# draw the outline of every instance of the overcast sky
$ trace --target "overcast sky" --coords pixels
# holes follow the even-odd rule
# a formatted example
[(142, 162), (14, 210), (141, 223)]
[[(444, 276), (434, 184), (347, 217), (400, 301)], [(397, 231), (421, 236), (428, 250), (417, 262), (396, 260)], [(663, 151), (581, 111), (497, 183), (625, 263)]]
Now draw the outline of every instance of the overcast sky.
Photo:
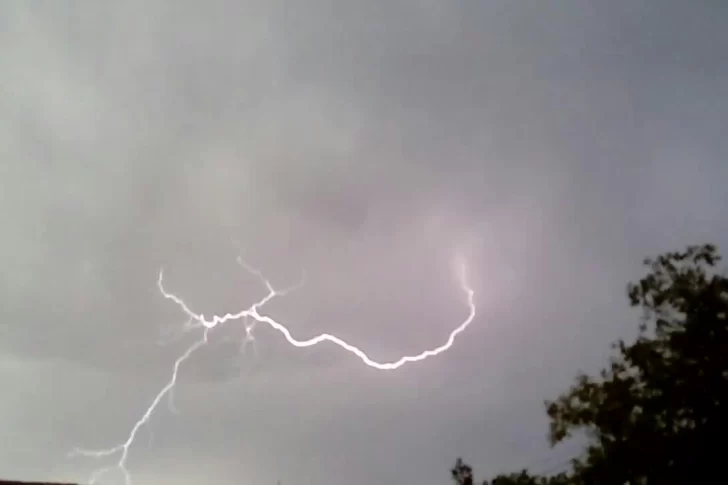
[[(66, 457), (73, 447), (102, 448), (121, 443), (168, 378), (175, 359), (201, 334), (182, 332), (186, 317), (156, 290), (157, 272), (164, 266), (166, 287), (207, 315), (243, 309), (266, 294), (265, 287), (235, 264), (239, 255), (281, 288), (297, 283), (305, 270), (306, 285), (264, 309), (302, 339), (327, 331), (350, 341), (384, 361), (440, 345), (469, 312), (452, 267), (455, 256), (465, 256), (479, 314), (447, 354), (391, 372), (377, 372), (331, 344), (297, 350), (269, 327), (256, 328), (257, 351), (239, 352), (245, 328), (236, 322), (216, 329), (208, 343), (181, 368), (172, 414), (164, 402), (130, 448), (128, 467), (137, 485), (256, 484), (313, 485), (448, 484), (450, 465), (461, 455), (483, 476), (526, 466), (536, 471), (554, 470), (578, 451), (578, 446), (548, 449), (543, 401), (566, 389), (578, 369), (597, 370), (615, 337), (634, 335), (639, 313), (628, 308), (624, 285), (642, 274), (642, 258), (704, 241), (728, 247), (728, 33), (725, 1), (445, 0), (136, 2), (3, 2), (0, 8), (0, 234), (0, 477), (86, 481), (93, 470), (116, 461)], [(102, 483), (121, 484), (122, 474), (111, 472)]]

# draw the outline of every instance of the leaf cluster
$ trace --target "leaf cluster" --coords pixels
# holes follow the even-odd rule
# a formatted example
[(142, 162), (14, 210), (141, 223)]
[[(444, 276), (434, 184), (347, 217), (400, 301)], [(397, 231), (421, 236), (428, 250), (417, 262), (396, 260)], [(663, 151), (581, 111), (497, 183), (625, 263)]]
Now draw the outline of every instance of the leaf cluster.
[[(666, 253), (654, 259), (644, 260), (650, 272), (639, 281), (628, 285), (627, 291), (630, 304), (643, 310), (638, 337), (630, 344), (621, 339), (613, 344), (614, 352), (609, 364), (598, 376), (579, 375), (570, 389), (556, 399), (545, 403), (550, 422), (549, 439), (552, 446), (574, 435), (574, 431), (585, 431), (591, 440), (582, 457), (574, 460), (572, 472), (554, 477), (531, 476), (526, 472), (495, 477), (487, 485), (625, 484), (679, 484), (695, 482), (697, 473), (706, 476), (719, 476), (723, 445), (728, 428), (728, 279), (714, 270), (721, 258), (714, 245), (688, 246), (684, 251)], [(456, 482), (463, 485), (462, 476), (453, 474)]]

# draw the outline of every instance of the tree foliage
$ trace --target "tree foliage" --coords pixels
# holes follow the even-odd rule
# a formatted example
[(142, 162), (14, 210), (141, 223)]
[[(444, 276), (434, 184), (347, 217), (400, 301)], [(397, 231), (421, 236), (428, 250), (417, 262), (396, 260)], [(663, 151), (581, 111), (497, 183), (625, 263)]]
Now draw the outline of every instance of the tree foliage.
[[(627, 285), (630, 305), (643, 307), (643, 315), (637, 339), (628, 345), (622, 339), (613, 344), (614, 354), (609, 364), (598, 376), (578, 375), (573, 386), (556, 400), (545, 402), (550, 422), (549, 438), (552, 446), (571, 437), (575, 431), (586, 431), (591, 440), (582, 457), (575, 459), (571, 472), (554, 477), (531, 476), (526, 472), (495, 477), (486, 485), (631, 484), (681, 484), (697, 482), (696, 474), (718, 478), (725, 448), (723, 444), (728, 427), (728, 278), (714, 270), (720, 258), (715, 246), (689, 246), (685, 251), (668, 253), (644, 261), (650, 272), (638, 282)], [(458, 484), (472, 485), (472, 470), (469, 484), (459, 480), (460, 475), (452, 474)], [(459, 460), (455, 468), (465, 465)]]

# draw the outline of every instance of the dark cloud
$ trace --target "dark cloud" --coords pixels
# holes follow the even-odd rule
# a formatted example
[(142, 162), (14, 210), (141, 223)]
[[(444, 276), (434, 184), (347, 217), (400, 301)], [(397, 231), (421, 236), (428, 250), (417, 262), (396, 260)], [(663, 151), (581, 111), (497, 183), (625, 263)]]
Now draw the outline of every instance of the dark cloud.
[(632, 333), (637, 316), (627, 309), (624, 288), (644, 256), (692, 243), (728, 241), (725, 216), (728, 143), (723, 135), (728, 115), (726, 8), (719, 2), (445, 2), (404, 0), (392, 2), (126, 2), (122, 4), (3, 5), (0, 15), (0, 219), (0, 368), (4, 389), (0, 427), (13, 438), (0, 448), (0, 468), (11, 477), (84, 479), (97, 462), (65, 459), (75, 445), (104, 447), (120, 441), (167, 379), (174, 359), (198, 333), (159, 346), (159, 337), (183, 326), (185, 317), (156, 291), (157, 272), (164, 266), (166, 287), (206, 314), (243, 309), (265, 294), (264, 286), (234, 263), (239, 254), (283, 288), (307, 273), (305, 286), (267, 308), (301, 339), (322, 332), (336, 333), (386, 360), (437, 345), (468, 311), (451, 269), (454, 254), (465, 255), (477, 294), (478, 318), (449, 354), (393, 373), (376, 373), (335, 347), (292, 349), (272, 329), (257, 330), (258, 354), (237, 352), (244, 331), (238, 324), (217, 329), (212, 342), (184, 365), (174, 400), (182, 416), (160, 410), (129, 459), (138, 483), (261, 482), (305, 483), (446, 482), (449, 464), (461, 454), (485, 474), (530, 464), (537, 470), (570, 457), (571, 449), (547, 450), (542, 401), (567, 385), (576, 369), (593, 369), (603, 361), (609, 340)]

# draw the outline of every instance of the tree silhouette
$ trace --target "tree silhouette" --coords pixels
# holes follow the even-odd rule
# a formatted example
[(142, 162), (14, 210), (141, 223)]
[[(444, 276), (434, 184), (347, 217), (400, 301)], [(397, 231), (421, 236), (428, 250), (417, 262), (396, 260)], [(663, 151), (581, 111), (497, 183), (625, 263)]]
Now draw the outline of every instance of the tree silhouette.
[(457, 485), (473, 485), (473, 479), (472, 468), (468, 465), (463, 462), (462, 459), (458, 458), (455, 465), (451, 471), (452, 476)]
[(554, 477), (531, 476), (524, 470), (521, 474), (502, 475), (484, 483), (492, 485), (623, 484), (684, 484), (702, 481), (699, 477), (709, 477), (710, 483), (722, 476), (723, 444), (728, 428), (728, 278), (714, 270), (721, 258), (713, 244), (690, 246), (684, 251), (667, 253), (643, 262), (651, 271), (638, 282), (627, 286), (630, 305), (643, 307), (643, 315), (638, 338), (630, 345), (621, 340), (613, 344), (614, 354), (609, 365), (596, 378), (581, 373), (570, 390), (555, 400), (545, 402), (550, 422), (549, 438), (552, 445), (567, 439), (577, 430), (586, 431), (590, 441), (582, 457), (574, 460), (572, 472)]

